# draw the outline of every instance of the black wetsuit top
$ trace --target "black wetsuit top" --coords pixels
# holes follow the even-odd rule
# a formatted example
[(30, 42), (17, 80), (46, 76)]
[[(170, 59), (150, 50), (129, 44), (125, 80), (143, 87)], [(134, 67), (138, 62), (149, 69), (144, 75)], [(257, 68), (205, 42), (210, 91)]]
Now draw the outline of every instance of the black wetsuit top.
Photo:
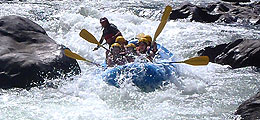
[(114, 42), (115, 44), (115, 39), (111, 40), (113, 41), (108, 41), (110, 38), (119, 32), (120, 32), (114, 24), (110, 23), (109, 23), (108, 27), (104, 28), (103, 33), (103, 37), (104, 37), (106, 41), (109, 45), (110, 47)]

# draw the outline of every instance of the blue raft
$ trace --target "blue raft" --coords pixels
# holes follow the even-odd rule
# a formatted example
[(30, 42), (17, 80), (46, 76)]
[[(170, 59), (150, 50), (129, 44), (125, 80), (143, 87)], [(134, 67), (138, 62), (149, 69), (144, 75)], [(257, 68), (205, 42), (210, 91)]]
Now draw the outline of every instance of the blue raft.
[[(119, 88), (120, 87), (125, 84), (129, 84), (130, 83), (140, 88), (141, 90), (146, 91), (153, 91), (161, 86), (169, 80), (173, 75), (178, 75), (177, 68), (177, 66), (172, 64), (164, 64), (148, 62), (142, 63), (144, 62), (132, 62), (134, 63), (129, 63), (125, 65), (118, 66), (110, 68), (108, 68), (102, 73), (102, 77), (106, 83), (107, 82), (110, 85), (112, 85)], [(164, 47), (159, 44), (157, 44), (158, 51), (158, 55), (155, 57), (156, 61), (174, 61), (173, 54)]]

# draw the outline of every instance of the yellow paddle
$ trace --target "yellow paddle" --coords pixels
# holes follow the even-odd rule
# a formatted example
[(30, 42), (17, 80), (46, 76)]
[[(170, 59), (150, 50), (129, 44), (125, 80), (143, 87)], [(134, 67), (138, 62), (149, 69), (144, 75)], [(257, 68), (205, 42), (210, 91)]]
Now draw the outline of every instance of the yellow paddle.
[(174, 62), (161, 62), (164, 63), (183, 63), (196, 66), (208, 65), (209, 61), (209, 57), (207, 56), (198, 56), (200, 57), (195, 57), (188, 59), (184, 61)]
[[(196, 66), (207, 65), (209, 62), (209, 57), (207, 56), (200, 56), (198, 57), (194, 57), (184, 61), (174, 62), (161, 62), (164, 63), (183, 63)], [(100, 65), (89, 60), (87, 60), (79, 55), (67, 49), (65, 49), (64, 52), (66, 56), (71, 58), (74, 59), (81, 60), (94, 64), (98, 66), (100, 66)]]
[[(154, 35), (153, 41), (152, 41), (151, 45), (153, 45), (156, 39), (159, 35), (165, 26), (166, 24), (171, 11), (172, 11), (172, 7), (170, 6), (166, 6), (165, 10), (161, 19), (161, 21)], [(145, 36), (145, 34), (143, 33), (141, 33), (137, 35), (136, 38), (140, 39), (141, 38)]]
[(172, 7), (170, 6), (166, 6), (165, 10), (161, 19), (161, 23), (159, 25), (154, 35), (153, 41), (152, 41), (151, 45), (152, 47), (156, 39), (163, 29), (166, 24), (171, 11), (172, 11)]
[(100, 46), (109, 51), (109, 50), (99, 43), (97, 40), (91, 33), (84, 29), (82, 29), (79, 35), (86, 40), (91, 43), (98, 44), (96, 45)]
[(86, 59), (75, 53), (74, 53), (71, 51), (67, 49), (66, 50), (65, 48), (64, 53), (67, 57), (69, 57), (73, 59), (82, 60), (93, 64), (97, 66), (101, 66), (100, 65), (91, 61)]

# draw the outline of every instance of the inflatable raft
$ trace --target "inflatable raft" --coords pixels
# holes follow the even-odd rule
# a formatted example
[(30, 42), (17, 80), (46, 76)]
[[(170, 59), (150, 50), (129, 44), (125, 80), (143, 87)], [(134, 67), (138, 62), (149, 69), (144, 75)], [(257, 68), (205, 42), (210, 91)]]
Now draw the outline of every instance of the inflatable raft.
[[(109, 68), (109, 67), (105, 69), (106, 70), (102, 73), (102, 77), (106, 83), (107, 82), (110, 85), (112, 85), (119, 88), (126, 84), (131, 84), (140, 88), (141, 90), (146, 91), (153, 91), (161, 86), (166, 83), (173, 76), (179, 75), (178, 74), (178, 69), (176, 65), (172, 64), (162, 64), (159, 62), (164, 61), (174, 61), (174, 57), (173, 54), (164, 47), (157, 43), (158, 53), (155, 57), (156, 64), (155, 62), (141, 62), (137, 60), (140, 58), (136, 58), (135, 62), (129, 63), (125, 65), (118, 66)], [(106, 64), (104, 64), (104, 67), (106, 67)]]

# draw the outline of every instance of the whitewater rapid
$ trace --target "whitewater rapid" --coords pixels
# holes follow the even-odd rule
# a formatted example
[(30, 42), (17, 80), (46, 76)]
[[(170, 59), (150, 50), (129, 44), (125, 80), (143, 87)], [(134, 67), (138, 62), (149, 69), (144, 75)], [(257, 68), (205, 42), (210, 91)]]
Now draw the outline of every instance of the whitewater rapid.
[[(137, 119), (144, 120), (159, 120), (166, 119), (170, 120), (174, 119), (178, 120), (189, 119), (235, 119), (233, 113), (240, 104), (258, 91), (259, 87), (259, 72), (254, 71), (251, 67), (242, 68), (233, 70), (226, 66), (211, 63), (207, 66), (196, 67), (183, 64), (179, 65), (180, 71), (180, 76), (174, 82), (180, 83), (176, 86), (174, 83), (163, 87), (153, 92), (146, 93), (131, 85), (127, 85), (120, 89), (107, 85), (100, 76), (101, 68), (78, 60), (83, 74), (67, 79), (47, 80), (47, 83), (54, 84), (57, 88), (43, 86), (26, 90), (16, 89), (4, 90), (0, 89), (0, 120), (22, 120), (26, 119), (39, 120), (75, 120), (133, 120)], [(95, 45), (84, 40), (79, 35), (80, 29), (86, 29), (95, 36), (98, 41), (101, 36), (101, 27), (99, 21), (100, 17), (107, 17), (111, 23), (115, 24), (122, 33), (126, 39), (130, 40), (138, 34), (141, 33), (149, 34), (153, 36), (159, 24), (162, 11), (167, 4), (176, 6), (185, 1), (159, 0), (82, 0), (76, 1), (72, 0), (62, 1), (45, 1), (33, 0), (25, 2), (19, 2), (19, 0), (11, 2), (1, 2), (0, 17), (8, 15), (17, 15), (29, 18), (40, 25), (47, 31), (48, 35), (58, 43), (67, 46), (74, 52), (87, 59), (94, 61), (98, 63), (102, 63), (105, 57), (105, 50), (92, 51)], [(183, 20), (176, 21), (168, 21), (162, 32), (157, 38), (157, 42), (164, 46), (176, 56), (176, 60), (184, 60), (196, 56), (196, 52), (208, 46), (216, 45), (229, 42), (238, 38), (260, 38), (260, 30), (241, 25), (228, 25), (209, 23), (190, 22)], [(213, 0), (188, 0), (197, 4), (205, 4)]]

